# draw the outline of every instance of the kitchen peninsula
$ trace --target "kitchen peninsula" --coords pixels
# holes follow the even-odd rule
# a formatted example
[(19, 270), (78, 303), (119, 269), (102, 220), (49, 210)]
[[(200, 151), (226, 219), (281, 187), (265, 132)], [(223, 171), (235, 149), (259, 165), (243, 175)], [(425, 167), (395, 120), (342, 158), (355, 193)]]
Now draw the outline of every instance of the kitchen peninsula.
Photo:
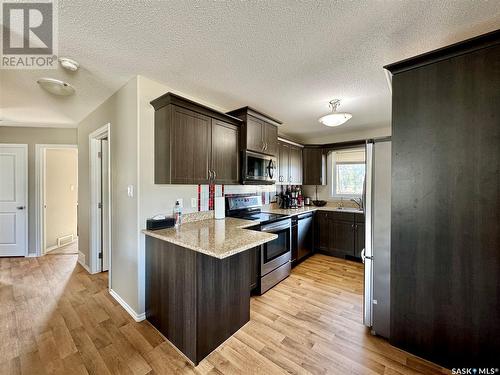
[(251, 255), (250, 249), (277, 238), (274, 234), (245, 229), (255, 225), (254, 221), (231, 218), (221, 220), (209, 219), (186, 223), (177, 228), (172, 228), (153, 231), (143, 231), (146, 235), (146, 315), (148, 320), (181, 352), (195, 365), (250, 320), (250, 291)]

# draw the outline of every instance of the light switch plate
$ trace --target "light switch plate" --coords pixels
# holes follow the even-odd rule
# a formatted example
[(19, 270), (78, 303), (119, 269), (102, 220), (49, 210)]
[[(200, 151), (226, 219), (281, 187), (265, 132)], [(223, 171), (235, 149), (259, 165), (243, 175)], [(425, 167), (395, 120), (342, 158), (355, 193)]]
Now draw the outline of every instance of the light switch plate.
[(127, 188), (127, 193), (128, 197), (132, 198), (134, 194), (134, 186), (132, 185), (128, 185)]
[(183, 198), (178, 198), (177, 200), (179, 203), (180, 207), (184, 207), (183, 204)]
[(191, 208), (197, 208), (197, 199), (195, 198), (191, 198)]

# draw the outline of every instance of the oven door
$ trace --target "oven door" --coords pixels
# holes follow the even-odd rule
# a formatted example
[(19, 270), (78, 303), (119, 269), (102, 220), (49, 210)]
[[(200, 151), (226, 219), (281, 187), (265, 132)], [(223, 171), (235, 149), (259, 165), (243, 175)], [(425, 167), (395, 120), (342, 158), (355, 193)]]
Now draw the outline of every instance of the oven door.
[(244, 151), (242, 159), (242, 178), (242, 182), (248, 184), (256, 183), (259, 184), (271, 184), (275, 183), (275, 177), (276, 163), (275, 158), (268, 156), (248, 151)]
[(262, 225), (260, 231), (272, 233), (278, 235), (278, 238), (262, 245), (261, 250), (261, 276), (265, 275), (279, 267), (287, 263), (291, 260), (291, 219), (285, 219), (270, 224)]

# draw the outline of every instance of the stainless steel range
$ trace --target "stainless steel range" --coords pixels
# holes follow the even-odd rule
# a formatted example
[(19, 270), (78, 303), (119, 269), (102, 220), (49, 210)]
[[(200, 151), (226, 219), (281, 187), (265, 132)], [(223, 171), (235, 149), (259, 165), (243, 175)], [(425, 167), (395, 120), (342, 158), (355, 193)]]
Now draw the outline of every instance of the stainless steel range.
[(291, 218), (286, 215), (277, 214), (262, 212), (262, 200), (260, 196), (254, 195), (239, 195), (226, 197), (227, 216), (256, 221), (256, 229), (267, 232), (277, 234), (279, 238), (261, 245), (260, 250), (260, 280), (257, 290), (259, 294), (262, 294), (284, 279), (290, 274), (291, 266)]

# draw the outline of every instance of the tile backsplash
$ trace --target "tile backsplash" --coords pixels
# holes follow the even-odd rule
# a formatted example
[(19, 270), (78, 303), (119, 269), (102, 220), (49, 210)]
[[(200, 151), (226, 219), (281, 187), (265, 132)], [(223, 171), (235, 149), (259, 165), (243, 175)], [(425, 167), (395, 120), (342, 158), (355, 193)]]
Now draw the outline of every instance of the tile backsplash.
[(269, 204), (275, 201), (276, 189), (276, 185), (198, 185), (198, 211), (206, 211), (213, 210), (213, 197), (217, 196), (239, 194), (254, 194), (261, 195), (263, 204)]

